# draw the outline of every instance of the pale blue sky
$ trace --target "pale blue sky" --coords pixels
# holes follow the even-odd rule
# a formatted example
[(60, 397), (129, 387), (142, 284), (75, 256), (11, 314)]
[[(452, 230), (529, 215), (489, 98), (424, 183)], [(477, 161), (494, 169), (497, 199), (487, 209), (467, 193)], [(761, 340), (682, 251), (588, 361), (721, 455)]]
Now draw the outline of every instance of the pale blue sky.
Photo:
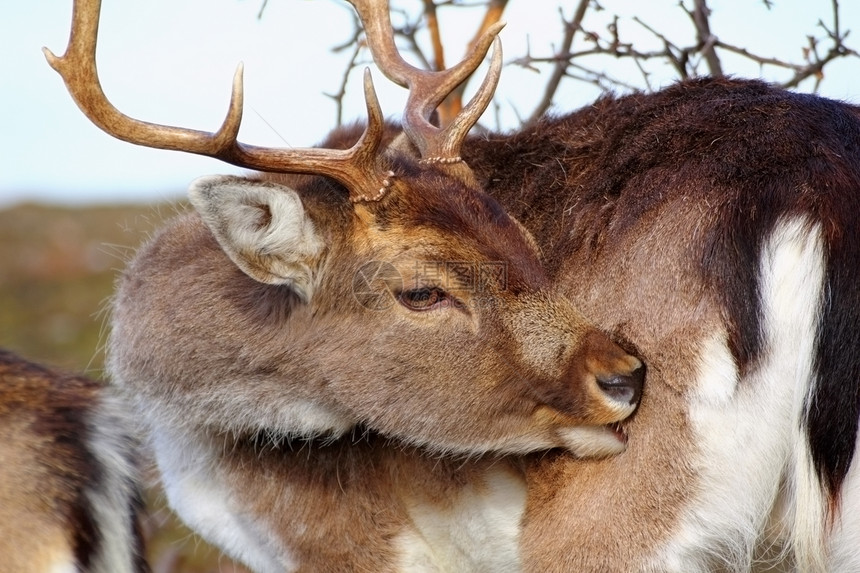
[[(312, 145), (334, 125), (335, 107), (323, 93), (337, 90), (346, 56), (334, 56), (329, 49), (349, 37), (352, 20), (347, 6), (333, 0), (271, 0), (262, 21), (256, 17), (263, 0), (104, 0), (98, 65), (107, 95), (124, 113), (150, 121), (213, 131), (225, 113), (233, 71), (240, 60), (245, 63), (246, 109), (240, 140), (260, 145)], [(146, 149), (115, 140), (95, 128), (76, 108), (58, 76), (45, 62), (40, 49), (45, 45), (59, 55), (66, 47), (72, 0), (7, 1), (0, 14), (0, 206), (24, 200), (74, 202), (149, 201), (180, 196), (191, 179), (204, 174), (237, 171), (217, 161), (181, 153)], [(759, 0), (711, 0), (714, 30), (726, 40), (772, 56), (796, 57), (808, 33), (822, 34), (814, 25), (820, 17), (829, 22), (829, 0), (777, 0), (769, 13)], [(548, 0), (511, 0), (502, 37), (506, 59), (523, 54), (527, 37), (534, 53), (548, 54), (550, 44), (560, 38), (557, 2)], [(546, 76), (507, 67), (498, 91), (504, 127), (514, 126), (515, 108), (527, 110), (538, 95)], [(647, 4), (622, 0), (602, 0), (603, 6), (624, 11), (633, 4), (648, 23), (682, 42), (687, 27), (673, 0), (652, 0)], [(820, 93), (860, 103), (860, 58), (832, 64)], [(450, 61), (460, 54), (480, 12), (442, 11), (455, 17), (443, 22)], [(583, 83), (568, 81), (560, 101), (562, 109), (573, 109), (592, 101), (598, 92)], [(374, 76), (385, 115), (398, 115), (405, 95), (376, 72)], [(843, 26), (854, 30), (848, 44), (860, 49), (860, 2), (843, 0)], [(348, 97), (347, 117), (358, 117), (364, 108), (359, 83), (353, 80)], [(758, 67), (726, 61), (726, 68), (742, 75), (757, 76)], [(646, 32), (630, 26), (625, 35), (651, 41)], [(628, 68), (614, 71), (637, 81), (636, 72)], [(658, 70), (657, 81), (668, 81), (672, 74)]]

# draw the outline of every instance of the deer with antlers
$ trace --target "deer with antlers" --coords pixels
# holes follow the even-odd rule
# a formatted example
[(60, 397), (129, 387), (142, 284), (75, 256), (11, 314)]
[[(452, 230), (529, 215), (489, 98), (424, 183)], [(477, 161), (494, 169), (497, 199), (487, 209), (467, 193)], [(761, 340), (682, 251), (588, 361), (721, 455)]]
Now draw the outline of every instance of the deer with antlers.
[[(492, 43), (493, 30), (465, 62), (441, 74), (414, 71), (395, 52), (385, 3), (354, 0), (375, 58), (387, 77), (411, 89), (402, 129), (382, 124), (367, 80), (368, 128), (333, 133), (325, 146), (342, 150), (262, 150), (236, 143), (241, 92), (235, 88), (232, 112), (216, 135), (141, 124), (117, 113), (100, 92), (93, 62), (98, 2), (78, 5), (68, 55), (51, 59), (86, 114), (111, 134), (144, 145), (203, 153), (267, 172), (257, 179), (209, 178), (193, 183), (190, 194), (198, 213), (174, 222), (141, 250), (120, 281), (111, 334), (111, 371), (145, 419), (171, 505), (202, 535), (258, 571), (750, 571), (760, 566), (802, 571), (860, 570), (860, 471), (853, 462), (860, 411), (860, 290), (860, 111), (846, 104), (788, 93), (757, 82), (723, 79), (685, 82), (656, 94), (604, 98), (588, 108), (504, 135), (466, 138), (495, 85), (499, 56), (474, 102), (449, 126), (437, 129), (428, 119), (445, 94), (468, 75)], [(348, 290), (356, 269), (367, 260), (391, 261), (396, 304), (371, 314)], [(454, 266), (432, 276), (415, 271), (415, 261), (503, 262), (508, 276), (485, 284), (482, 304)], [(635, 416), (643, 372), (639, 358), (648, 365), (648, 383)]]
[[(319, 571), (328, 553), (365, 544), (371, 570), (386, 570), (397, 561), (388, 547), (392, 536), (420, 538), (405, 507), (373, 524), (336, 519), (306, 526), (322, 535), (282, 525), (287, 515), (270, 511), (254, 516), (266, 496), (245, 496), (248, 484), (266, 472), (248, 471), (246, 454), (272, 443), (347, 441), (356, 428), (433, 452), (471, 456), (561, 448), (581, 457), (605, 457), (623, 452), (627, 438), (620, 423), (633, 414), (641, 395), (645, 367), (584, 318), (547, 280), (533, 237), (480, 188), (458, 153), (463, 140), (491, 98), (502, 60), (493, 28), (463, 63), (440, 73), (419, 72), (401, 60), (390, 37), (386, 2), (352, 2), (367, 25), (380, 66), (396, 81), (411, 88), (404, 120), (405, 141), (384, 124), (369, 76), (364, 77), (369, 121), (359, 138), (334, 137), (321, 149), (263, 149), (236, 142), (242, 108), (241, 73), (237, 73), (229, 115), (215, 134), (149, 124), (126, 117), (109, 104), (99, 86), (94, 60), (100, 2), (76, 1), (70, 46), (62, 59), (46, 53), (83, 111), (98, 125), (118, 138), (148, 146), (200, 153), (268, 173), (266, 178), (209, 177), (193, 182), (189, 194), (196, 213), (174, 221), (141, 249), (119, 280), (109, 343), (109, 370), (143, 418), (170, 504), (189, 525), (260, 572), (302, 567)], [(476, 97), (448, 128), (434, 127), (429, 117), (442, 98), (474, 70), (495, 42), (492, 69)], [(352, 288), (372, 260), (386, 263), (381, 281), (392, 304), (369, 306)], [(302, 472), (281, 463), (285, 481), (278, 489), (281, 503), (289, 498), (287, 481)], [(382, 474), (366, 495), (392, 496)], [(348, 469), (338, 457), (336, 477), (363, 468), (360, 458)], [(459, 487), (452, 479), (432, 495), (441, 500)], [(500, 470), (499, 489), (518, 482), (509, 470)], [(424, 499), (431, 491), (412, 482), (402, 487)], [(377, 466), (400, 467), (381, 449)], [(372, 287), (379, 271), (375, 267), (366, 283)], [(496, 491), (476, 491), (476, 496), (500, 496)], [(414, 560), (430, 558), (416, 548)], [(352, 535), (335, 535), (340, 526)]]

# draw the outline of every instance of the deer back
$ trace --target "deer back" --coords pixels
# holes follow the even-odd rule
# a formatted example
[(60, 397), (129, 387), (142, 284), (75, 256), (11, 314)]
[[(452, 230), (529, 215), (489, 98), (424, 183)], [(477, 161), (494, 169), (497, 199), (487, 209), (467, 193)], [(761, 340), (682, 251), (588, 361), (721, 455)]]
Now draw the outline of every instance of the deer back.
[(523, 543), (531, 567), (540, 571), (665, 570), (704, 571), (729, 562), (728, 569), (747, 570), (762, 546), (783, 547), (800, 571), (856, 569), (858, 556), (845, 543), (860, 531), (855, 514), (860, 501), (855, 453), (860, 406), (860, 333), (848, 326), (860, 322), (860, 124), (856, 107), (814, 96), (790, 93), (755, 81), (701, 80), (681, 83), (655, 94), (603, 99), (575, 113), (545, 120), (514, 135), (472, 139), (463, 153), (489, 191), (531, 230), (545, 255), (550, 274), (587, 316), (629, 344), (649, 365), (649, 383), (640, 411), (629, 424), (630, 446), (620, 458), (585, 464), (563, 456), (535, 464)]

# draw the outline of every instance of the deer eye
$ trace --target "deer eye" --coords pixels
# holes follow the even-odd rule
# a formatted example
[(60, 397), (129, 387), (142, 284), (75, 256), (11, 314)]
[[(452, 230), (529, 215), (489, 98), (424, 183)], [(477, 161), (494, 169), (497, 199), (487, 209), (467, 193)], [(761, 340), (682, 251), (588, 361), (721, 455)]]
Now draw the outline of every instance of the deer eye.
[(449, 296), (443, 289), (436, 287), (421, 287), (402, 291), (398, 297), (398, 301), (405, 307), (410, 310), (417, 311), (426, 311), (442, 307), (449, 300)]

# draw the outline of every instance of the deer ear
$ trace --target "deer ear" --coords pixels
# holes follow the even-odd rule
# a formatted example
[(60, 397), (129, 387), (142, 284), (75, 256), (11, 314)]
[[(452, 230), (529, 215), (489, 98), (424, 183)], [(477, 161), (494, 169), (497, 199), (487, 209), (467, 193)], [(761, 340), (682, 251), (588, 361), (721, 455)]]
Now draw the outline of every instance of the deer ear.
[(289, 285), (306, 303), (313, 296), (314, 274), (325, 246), (311, 219), (306, 213), (299, 195), (293, 189), (273, 183), (226, 176), (211, 176), (196, 179), (189, 188), (189, 199), (228, 256), (247, 275), (263, 283)]

